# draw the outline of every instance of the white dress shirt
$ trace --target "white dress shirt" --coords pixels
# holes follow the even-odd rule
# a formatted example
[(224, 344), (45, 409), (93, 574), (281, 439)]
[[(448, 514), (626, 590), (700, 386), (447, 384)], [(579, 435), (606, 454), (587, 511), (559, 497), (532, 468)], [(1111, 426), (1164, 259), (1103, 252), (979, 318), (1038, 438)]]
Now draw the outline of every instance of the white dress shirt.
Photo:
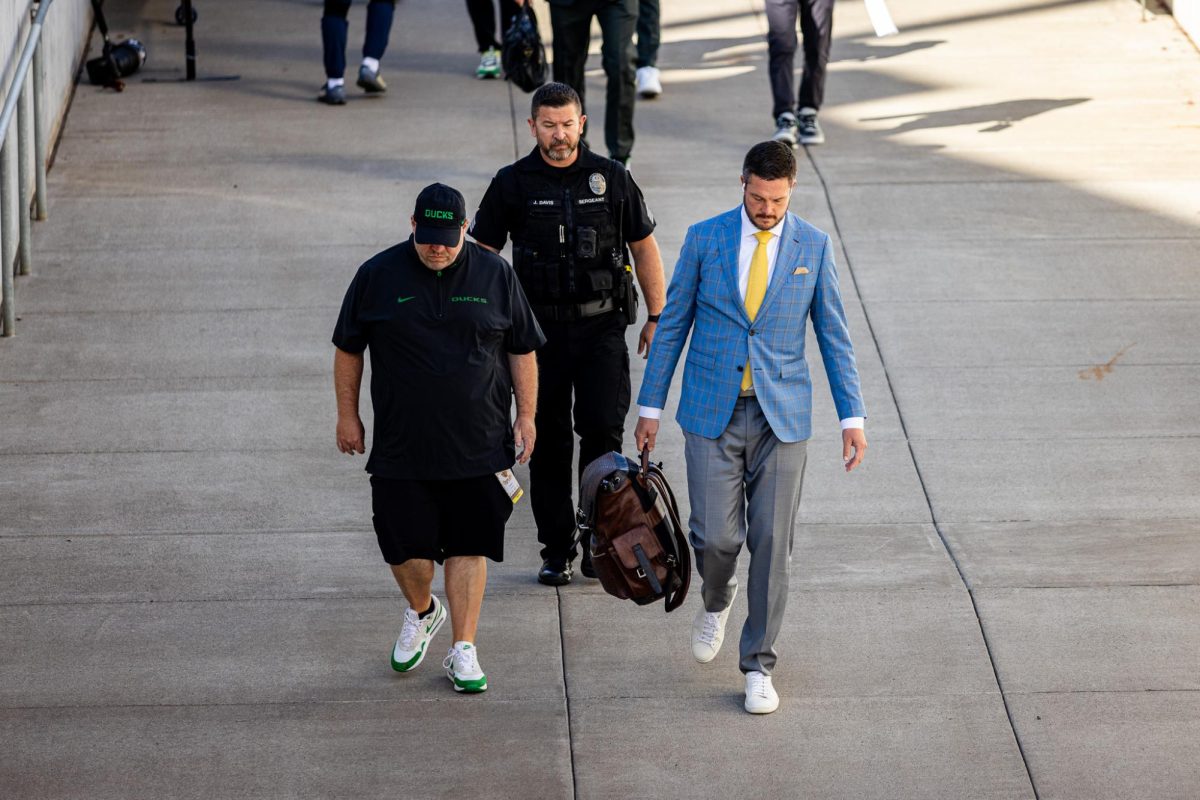
[[(738, 289), (740, 298), (744, 303), (747, 290), (751, 263), (755, 251), (758, 245), (757, 233), (761, 230), (750, 220), (743, 205), (741, 211), (741, 228), (738, 258)], [(774, 270), (779, 250), (779, 244), (784, 221), (781, 217), (781, 221), (768, 230), (773, 234), (767, 244), (767, 285), (769, 286)], [(841, 429), (864, 428), (865, 417), (850, 417), (841, 420)], [(659, 408), (640, 406), (638, 416), (653, 419), (659, 419), (663, 410)]]
[[(758, 245), (757, 235), (760, 231), (749, 218), (743, 205), (741, 216), (741, 232), (739, 242), (738, 269), (738, 289), (740, 297), (744, 305), (748, 284), (751, 262)], [(768, 230), (772, 235), (767, 244), (767, 275), (766, 286), (770, 285), (779, 251), (779, 244), (784, 221), (781, 217), (780, 222)]]

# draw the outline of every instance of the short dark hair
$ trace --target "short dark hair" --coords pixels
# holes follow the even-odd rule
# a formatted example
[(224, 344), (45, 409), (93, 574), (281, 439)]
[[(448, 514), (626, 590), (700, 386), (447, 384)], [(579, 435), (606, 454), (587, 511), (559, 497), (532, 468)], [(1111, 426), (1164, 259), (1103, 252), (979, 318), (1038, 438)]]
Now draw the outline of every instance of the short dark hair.
[(551, 82), (543, 85), (534, 92), (531, 102), (531, 118), (537, 119), (538, 110), (543, 107), (561, 108), (572, 103), (582, 115), (582, 105), (580, 97), (574, 89), (565, 83)]
[(752, 147), (747, 154), (743, 163), (742, 176), (747, 182), (752, 174), (764, 180), (776, 180), (782, 178), (795, 179), (797, 172), (797, 163), (791, 147), (783, 142), (771, 140), (759, 143)]

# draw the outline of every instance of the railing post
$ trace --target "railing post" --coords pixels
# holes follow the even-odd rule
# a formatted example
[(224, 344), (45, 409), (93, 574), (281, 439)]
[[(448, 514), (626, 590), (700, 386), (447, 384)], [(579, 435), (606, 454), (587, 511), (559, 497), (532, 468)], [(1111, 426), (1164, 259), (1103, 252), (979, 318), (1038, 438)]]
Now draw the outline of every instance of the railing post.
[(3, 293), (2, 301), (3, 336), (10, 337), (15, 334), (15, 304), (13, 267), (16, 250), (15, 202), (10, 189), (12, 174), (11, 162), (12, 148), (9, 142), (10, 137), (5, 136), (0, 151), (0, 260), (0, 289)]
[(19, 263), (18, 274), (23, 276), (31, 274), (32, 260), (31, 197), (32, 125), (32, 101), (31, 76), (26, 74), (20, 86), (14, 86), (13, 91), (20, 91), (21, 95), (18, 101), (18, 111), (15, 123), (18, 151), (18, 194), (17, 214), (19, 226)]
[[(13, 336), (15, 331), (14, 262), (20, 247), (22, 274), (28, 274), (31, 258), (30, 192), (28, 168), (33, 156), (30, 152), (31, 140), (36, 134), (36, 123), (32, 135), (28, 130), (32, 121), (29, 69), (40, 43), (40, 37), (48, 9), (53, 0), (38, 0), (36, 11), (0, 112), (0, 293), (0, 320), (3, 324), (3, 336)], [(18, 179), (19, 188), (13, 189), (14, 179)], [(17, 133), (9, 135), (14, 127)], [(45, 162), (39, 155), (36, 160)]]
[(36, 183), (35, 196), (36, 205), (35, 220), (46, 220), (48, 216), (47, 183), (47, 146), (44, 117), (45, 111), (44, 80), (44, 57), (40, 46), (34, 51), (33, 62), (33, 107), (35, 170)]

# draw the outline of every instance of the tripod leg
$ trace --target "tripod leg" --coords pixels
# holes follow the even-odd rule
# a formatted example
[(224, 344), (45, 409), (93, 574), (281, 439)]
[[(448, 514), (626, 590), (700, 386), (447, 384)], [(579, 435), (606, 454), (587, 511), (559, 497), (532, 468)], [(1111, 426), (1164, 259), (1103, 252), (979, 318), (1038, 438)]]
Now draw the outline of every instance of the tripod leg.
[(196, 77), (196, 58), (195, 43), (193, 34), (194, 22), (194, 16), (192, 4), (192, 0), (182, 0), (183, 15), (185, 22), (185, 47), (186, 69), (186, 80), (194, 81)]

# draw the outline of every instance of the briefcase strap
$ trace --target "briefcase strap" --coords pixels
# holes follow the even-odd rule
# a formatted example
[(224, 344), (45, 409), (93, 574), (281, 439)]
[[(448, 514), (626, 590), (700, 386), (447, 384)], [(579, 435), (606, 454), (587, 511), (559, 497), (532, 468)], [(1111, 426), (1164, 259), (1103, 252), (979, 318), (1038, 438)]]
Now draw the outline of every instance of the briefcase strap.
[(691, 567), (690, 549), (679, 518), (677, 502), (668, 482), (658, 466), (649, 464), (647, 454), (643, 452), (643, 462), (647, 466), (635, 480), (642, 481), (646, 489), (655, 491), (664, 498), (680, 562), (679, 569), (682, 583), (679, 588), (664, 597), (664, 606), (667, 613), (679, 607), (684, 601), (690, 587)]

